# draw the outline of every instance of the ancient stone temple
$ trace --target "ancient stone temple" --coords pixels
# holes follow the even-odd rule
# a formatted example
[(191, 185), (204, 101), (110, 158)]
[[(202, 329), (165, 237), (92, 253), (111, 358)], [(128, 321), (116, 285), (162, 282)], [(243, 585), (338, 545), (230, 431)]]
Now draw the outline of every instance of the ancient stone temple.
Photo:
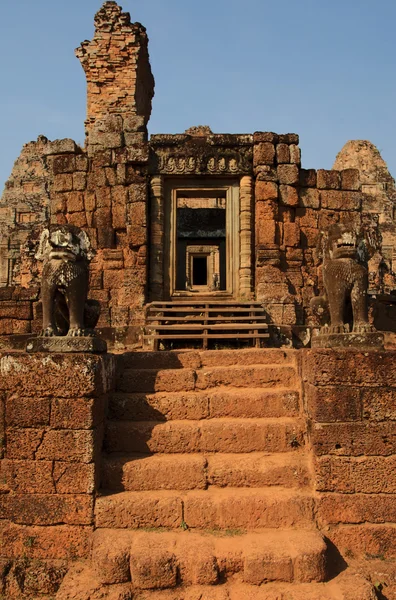
[(0, 202), (0, 598), (77, 600), (367, 600), (396, 598), (396, 378), (395, 183), (377, 149), (368, 141), (349, 141), (339, 153), (331, 170), (302, 168), (298, 135), (258, 131), (239, 134), (215, 133), (207, 126), (193, 126), (182, 134), (147, 134), (154, 88), (145, 28), (110, 0), (96, 13), (94, 37), (75, 50), (87, 77), (86, 141), (83, 148), (70, 139), (49, 141), (44, 135), (22, 147)]

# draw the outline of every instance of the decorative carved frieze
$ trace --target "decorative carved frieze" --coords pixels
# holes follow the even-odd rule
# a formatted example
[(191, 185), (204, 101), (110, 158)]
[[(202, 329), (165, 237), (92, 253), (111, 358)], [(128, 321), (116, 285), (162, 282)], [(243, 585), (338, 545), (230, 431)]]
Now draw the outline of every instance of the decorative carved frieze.
[(201, 155), (192, 155), (176, 156), (165, 154), (156, 154), (156, 159), (153, 171), (161, 174), (172, 175), (187, 175), (200, 174), (223, 175), (223, 174), (232, 175), (249, 174), (252, 170), (252, 165), (247, 152), (246, 155), (237, 153), (227, 154), (221, 154), (209, 156), (206, 153)]

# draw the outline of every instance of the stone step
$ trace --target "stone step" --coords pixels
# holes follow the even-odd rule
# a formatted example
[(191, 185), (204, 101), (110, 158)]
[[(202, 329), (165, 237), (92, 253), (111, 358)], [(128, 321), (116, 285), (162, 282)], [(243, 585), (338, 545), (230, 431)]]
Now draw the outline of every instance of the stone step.
[(361, 575), (348, 569), (327, 583), (299, 583), (269, 582), (259, 586), (241, 582), (237, 576), (225, 584), (217, 585), (184, 585), (169, 589), (145, 590), (134, 590), (131, 582), (109, 585), (103, 585), (98, 578), (94, 569), (86, 563), (73, 563), (64, 579), (56, 596), (56, 600), (135, 600), (376, 600), (377, 596), (372, 585)]
[(103, 584), (119, 584), (132, 580), (134, 589), (174, 588), (178, 585), (217, 585), (238, 574), (243, 582), (257, 586), (269, 581), (298, 582), (324, 581), (326, 577), (326, 545), (323, 538), (317, 531), (299, 530), (266, 530), (244, 534), (227, 533), (219, 534), (184, 531), (172, 532), (137, 532), (102, 529), (95, 532), (93, 538), (92, 561), (96, 575)]
[(305, 425), (303, 420), (285, 417), (274, 419), (216, 419), (196, 421), (190, 420), (179, 420), (164, 422), (107, 421), (104, 446), (107, 452), (137, 453), (184, 453), (207, 452), (241, 453), (256, 452), (288, 452), (304, 445), (304, 431)]
[(210, 488), (206, 490), (180, 491), (174, 490), (123, 492), (97, 497), (95, 509), (95, 519), (97, 528), (166, 528), (177, 529), (183, 527), (194, 529), (241, 529), (246, 530), (266, 528), (312, 527), (314, 517), (314, 501), (311, 495), (303, 491), (278, 488)]
[(249, 487), (280, 486), (289, 488), (306, 486), (309, 481), (309, 472), (306, 455), (294, 452), (268, 455), (264, 453), (234, 454), (171, 454), (143, 455), (139, 454), (125, 455), (104, 455), (102, 461), (102, 488), (107, 490), (126, 491), (171, 490), (205, 489), (209, 486), (228, 487)]
[(116, 420), (147, 421), (162, 421), (178, 419), (192, 419), (197, 420), (211, 418), (227, 417), (240, 418), (267, 418), (287, 416), (291, 417), (300, 415), (299, 392), (288, 389), (265, 389), (259, 388), (237, 389), (223, 387), (214, 390), (185, 392), (129, 393), (116, 392), (110, 395), (109, 402), (109, 419)]
[(250, 348), (239, 350), (212, 350), (204, 351), (186, 350), (150, 352), (133, 352), (125, 353), (118, 358), (119, 366), (128, 369), (168, 369), (191, 368), (196, 369), (209, 366), (222, 366), (270, 364), (296, 364), (297, 353), (292, 350), (286, 350), (272, 348), (264, 349), (258, 349)]
[(255, 388), (259, 387), (274, 388), (278, 387), (285, 388), (297, 388), (297, 375), (295, 367), (291, 365), (255, 365), (241, 366), (237, 364), (232, 366), (216, 367), (209, 366), (196, 370), (189, 368), (157, 370), (152, 368), (138, 369), (125, 369), (120, 375), (117, 386), (118, 391), (130, 393), (141, 392), (151, 393), (156, 392), (185, 392), (225, 386), (240, 388)]

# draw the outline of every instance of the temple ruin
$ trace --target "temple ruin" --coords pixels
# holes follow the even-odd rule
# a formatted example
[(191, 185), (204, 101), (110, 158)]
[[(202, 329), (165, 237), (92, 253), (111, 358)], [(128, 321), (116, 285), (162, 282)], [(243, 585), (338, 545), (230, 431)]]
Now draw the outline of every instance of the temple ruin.
[[(348, 141), (339, 153), (331, 170), (302, 168), (298, 134), (259, 131), (239, 134), (215, 133), (207, 126), (193, 126), (183, 133), (147, 135), (154, 89), (146, 29), (113, 1), (106, 1), (95, 17), (95, 34), (75, 51), (87, 78), (87, 111), (84, 148), (69, 139), (51, 141), (42, 136), (24, 146), (7, 181), (0, 206), (0, 598), (77, 600), (290, 600), (369, 600), (396, 597), (396, 494), (395, 447), (396, 268), (395, 183), (376, 147), (368, 141)], [(59, 225), (88, 237), (93, 257), (83, 268), (89, 281), (89, 298), (98, 308), (96, 331), (107, 344), (109, 353), (95, 345), (89, 351), (25, 352), (27, 341), (43, 332), (43, 262), (38, 258), (43, 232)], [(349, 295), (345, 302), (345, 330), (360, 313), (359, 335), (338, 348), (314, 345), (316, 337), (333, 323), (318, 299), (326, 296), (319, 242), (337, 224), (340, 232), (360, 232), (367, 254), (358, 289), (368, 304), (359, 313)], [(48, 319), (44, 328), (66, 336), (69, 320), (59, 325)]]

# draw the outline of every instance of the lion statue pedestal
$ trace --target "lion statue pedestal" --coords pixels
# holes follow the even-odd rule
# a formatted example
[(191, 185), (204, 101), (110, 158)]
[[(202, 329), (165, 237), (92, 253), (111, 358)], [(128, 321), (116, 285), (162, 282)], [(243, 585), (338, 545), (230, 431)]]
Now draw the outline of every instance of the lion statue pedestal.
[(106, 342), (95, 335), (94, 329), (99, 319), (100, 309), (99, 303), (87, 299), (89, 275), (88, 264), (93, 255), (89, 239), (86, 233), (78, 227), (71, 225), (52, 225), (42, 233), (36, 258), (43, 261), (43, 268), (41, 290), (41, 296), (43, 312), (43, 328), (41, 334), (36, 338), (28, 339), (26, 347), (27, 352), (107, 352)]
[[(311, 308), (315, 313), (329, 314), (331, 322), (322, 327), (319, 334), (312, 338), (312, 348), (356, 348), (367, 349), (384, 347), (384, 334), (378, 331), (369, 323), (367, 295), (368, 285), (368, 275), (367, 264), (368, 246), (363, 230), (355, 227), (350, 223), (338, 223), (330, 226), (320, 239), (320, 257), (323, 261), (323, 280), (325, 291), (325, 296), (314, 298), (311, 302)], [(348, 309), (352, 311), (352, 324), (347, 315)]]

